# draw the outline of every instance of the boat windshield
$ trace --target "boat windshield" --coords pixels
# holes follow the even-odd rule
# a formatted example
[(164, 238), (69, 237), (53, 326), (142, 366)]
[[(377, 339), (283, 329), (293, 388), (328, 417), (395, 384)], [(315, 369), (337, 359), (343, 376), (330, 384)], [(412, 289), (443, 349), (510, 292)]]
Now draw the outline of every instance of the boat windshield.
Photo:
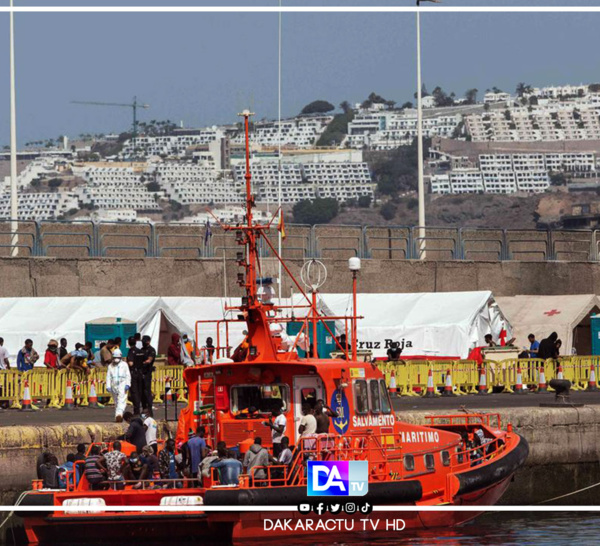
[(289, 389), (287, 385), (281, 384), (269, 384), (267, 385), (241, 385), (233, 386), (231, 390), (231, 411), (235, 413), (243, 411), (253, 406), (259, 413), (268, 413), (277, 408), (284, 412), (288, 410), (289, 396)]

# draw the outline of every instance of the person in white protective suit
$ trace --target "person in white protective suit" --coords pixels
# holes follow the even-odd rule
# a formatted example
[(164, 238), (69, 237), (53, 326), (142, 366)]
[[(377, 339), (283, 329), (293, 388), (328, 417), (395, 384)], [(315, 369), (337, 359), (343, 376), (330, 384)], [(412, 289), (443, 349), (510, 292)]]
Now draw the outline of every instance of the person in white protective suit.
[(115, 404), (115, 420), (118, 424), (123, 421), (123, 413), (125, 412), (127, 401), (127, 394), (131, 386), (131, 377), (128, 363), (122, 359), (122, 352), (117, 348), (112, 355), (112, 362), (107, 366), (106, 385), (106, 390), (112, 394)]

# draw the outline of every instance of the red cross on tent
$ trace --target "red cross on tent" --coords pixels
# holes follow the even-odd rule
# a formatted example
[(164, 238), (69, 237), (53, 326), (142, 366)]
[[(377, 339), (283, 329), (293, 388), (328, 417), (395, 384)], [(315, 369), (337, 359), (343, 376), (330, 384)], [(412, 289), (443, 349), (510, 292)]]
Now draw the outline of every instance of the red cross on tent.
[(562, 312), (555, 309), (553, 309), (550, 311), (544, 312), (544, 314), (550, 317), (561, 313)]

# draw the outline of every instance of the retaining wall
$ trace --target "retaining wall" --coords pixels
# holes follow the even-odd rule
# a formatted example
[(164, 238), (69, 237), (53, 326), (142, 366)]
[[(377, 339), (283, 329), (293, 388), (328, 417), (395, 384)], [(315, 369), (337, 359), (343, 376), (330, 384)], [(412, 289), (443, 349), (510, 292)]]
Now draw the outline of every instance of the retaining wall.
[[(236, 280), (239, 268), (234, 260), (165, 258), (94, 258), (0, 258), (0, 297), (113, 296), (224, 296), (224, 272), (227, 278), (228, 295), (242, 295)], [(362, 260), (362, 270), (359, 277), (359, 290), (366, 293), (397, 292), (435, 292), (481, 290), (492, 290), (496, 296), (511, 296), (519, 294), (551, 295), (600, 293), (600, 264), (591, 262), (565, 262), (551, 261), (529, 262), (510, 261), (500, 262), (376, 260)], [(320, 291), (337, 293), (351, 291), (351, 279), (345, 259), (324, 259), (328, 272), (328, 280)], [(277, 264), (274, 259), (266, 259), (263, 263), (263, 276), (277, 274)], [(292, 260), (286, 263), (298, 279), (302, 261)], [(283, 281), (283, 294), (288, 296), (292, 282), (286, 275)]]

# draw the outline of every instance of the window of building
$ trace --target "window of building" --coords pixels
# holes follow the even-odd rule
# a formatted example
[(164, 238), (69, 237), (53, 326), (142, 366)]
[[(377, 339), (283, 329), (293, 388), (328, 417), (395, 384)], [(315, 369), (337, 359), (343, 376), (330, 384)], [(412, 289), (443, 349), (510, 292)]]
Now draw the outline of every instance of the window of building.
[(354, 387), (354, 399), (355, 411), (359, 414), (366, 414), (368, 411), (368, 399), (367, 382), (364, 380), (356, 380)]

